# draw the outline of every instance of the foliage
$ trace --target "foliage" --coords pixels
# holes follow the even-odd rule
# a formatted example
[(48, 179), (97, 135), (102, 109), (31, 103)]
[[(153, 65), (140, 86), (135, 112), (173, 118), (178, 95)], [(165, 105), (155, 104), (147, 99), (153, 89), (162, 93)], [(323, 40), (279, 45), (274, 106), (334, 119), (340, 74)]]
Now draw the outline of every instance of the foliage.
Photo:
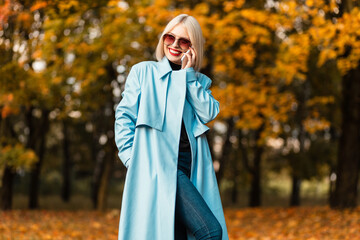
[(29, 170), (38, 160), (37, 156), (36, 155), (32, 150), (24, 148), (23, 144), (17, 143), (15, 144), (1, 144), (0, 147), (0, 187), (2, 184), (2, 180), (1, 182), (3, 171), (6, 166), (11, 168), (13, 171), (20, 170)]
[[(226, 119), (230, 116), (237, 117), (237, 127), (244, 129), (258, 129), (262, 122), (268, 126), (262, 134), (263, 138), (273, 137), (282, 133), (277, 126), (284, 127), (293, 113), (294, 107), (299, 100), (295, 98), (291, 85), (294, 83), (307, 81), (309, 76), (319, 70), (312, 68), (309, 73), (309, 63), (314, 56), (313, 49), (317, 49), (319, 54), (317, 65), (318, 69), (330, 60), (335, 60), (340, 72), (344, 74), (351, 69), (356, 68), (359, 62), (358, 45), (358, 31), (353, 26), (359, 25), (359, 8), (354, 8), (352, 12), (344, 15), (336, 20), (328, 17), (331, 13), (333, 16), (338, 9), (335, 1), (330, 1), (330, 6), (324, 1), (306, 1), (302, 3), (294, 1), (282, 1), (264, 10), (257, 10), (244, 8), (234, 11), (228, 8), (223, 9), (229, 14), (215, 22), (219, 25), (214, 33), (217, 45), (215, 49), (219, 51), (215, 65), (215, 75), (226, 82), (218, 85), (214, 90), (214, 94), (220, 101), (222, 108), (221, 117)], [(329, 128), (331, 123), (325, 117), (318, 114), (326, 105), (334, 102), (334, 96), (328, 95), (316, 95), (315, 91), (308, 104), (312, 111), (302, 123), (309, 134)], [(219, 37), (215, 34), (219, 30)], [(272, 91), (266, 91), (268, 87)], [(328, 75), (329, 80), (332, 75)]]
[[(221, 109), (218, 121), (235, 120), (235, 126), (245, 136), (237, 142), (248, 142), (245, 147), (258, 146), (263, 147), (271, 140), (283, 138), (284, 142), (299, 137), (299, 132), (304, 131), (307, 139), (313, 144), (316, 137), (322, 138), (331, 131), (330, 141), (335, 139), (339, 126), (339, 83), (343, 75), (358, 66), (360, 58), (360, 10), (355, 6), (351, 12), (341, 13), (337, 0), (315, 0), (297, 1), (293, 0), (256, 2), (240, 0), (204, 1), (171, 1), (157, 0), (151, 1), (115, 0), (87, 1), (4, 0), (0, 6), (0, 109), (2, 119), (11, 120), (11, 129), (18, 128), (15, 132), (18, 144), (11, 145), (14, 153), (26, 152), (25, 144), (30, 139), (25, 130), (34, 131), (25, 121), (25, 114), (37, 118), (44, 112), (49, 112), (52, 127), (64, 120), (71, 126), (86, 127), (86, 133), (74, 129), (72, 141), (82, 143), (85, 154), (78, 158), (89, 167), (101, 156), (113, 156), (115, 151), (111, 146), (113, 142), (113, 120), (114, 108), (120, 99), (126, 77), (132, 65), (142, 60), (154, 60), (154, 53), (158, 38), (166, 23), (173, 17), (181, 13), (185, 13), (195, 16), (199, 21), (206, 39), (206, 47), (203, 71), (213, 79), (212, 93), (220, 102)], [(314, 155), (296, 154), (295, 161), (307, 161), (300, 164), (311, 167), (316, 163)], [(62, 137), (59, 128), (51, 128), (53, 137), (48, 144), (60, 148)], [(288, 151), (286, 144), (281, 144), (279, 152)], [(73, 150), (73, 156), (79, 156), (79, 151)]]

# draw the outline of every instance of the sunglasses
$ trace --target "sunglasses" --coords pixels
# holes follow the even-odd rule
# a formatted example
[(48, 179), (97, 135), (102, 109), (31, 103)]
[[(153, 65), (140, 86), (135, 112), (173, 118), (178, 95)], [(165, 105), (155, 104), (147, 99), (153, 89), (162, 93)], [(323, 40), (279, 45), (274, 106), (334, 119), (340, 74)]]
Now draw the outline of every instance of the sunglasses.
[(173, 35), (169, 34), (164, 34), (163, 39), (165, 45), (169, 46), (173, 44), (177, 39), (178, 41), (178, 45), (179, 45), (181, 49), (186, 50), (191, 46), (191, 44), (190, 40), (183, 38), (177, 38)]

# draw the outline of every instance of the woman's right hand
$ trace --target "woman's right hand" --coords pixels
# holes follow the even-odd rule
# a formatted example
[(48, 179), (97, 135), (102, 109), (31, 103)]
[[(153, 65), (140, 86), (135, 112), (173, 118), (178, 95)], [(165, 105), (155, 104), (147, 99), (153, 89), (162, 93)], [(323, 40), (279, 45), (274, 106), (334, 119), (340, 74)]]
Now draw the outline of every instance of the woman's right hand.
[(182, 62), (182, 69), (191, 68), (189, 67), (194, 67), (195, 65), (196, 54), (194, 49), (191, 47), (189, 48), (190, 52), (188, 53), (184, 52), (185, 57), (183, 61)]

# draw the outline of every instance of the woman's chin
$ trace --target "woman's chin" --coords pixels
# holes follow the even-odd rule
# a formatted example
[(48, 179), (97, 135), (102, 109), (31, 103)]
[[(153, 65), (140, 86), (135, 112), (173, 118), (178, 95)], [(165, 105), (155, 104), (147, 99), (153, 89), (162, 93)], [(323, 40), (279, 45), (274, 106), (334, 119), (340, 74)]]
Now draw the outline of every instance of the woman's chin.
[(170, 61), (176, 64), (181, 65), (181, 58), (180, 57), (168, 56), (167, 56), (169, 60)]

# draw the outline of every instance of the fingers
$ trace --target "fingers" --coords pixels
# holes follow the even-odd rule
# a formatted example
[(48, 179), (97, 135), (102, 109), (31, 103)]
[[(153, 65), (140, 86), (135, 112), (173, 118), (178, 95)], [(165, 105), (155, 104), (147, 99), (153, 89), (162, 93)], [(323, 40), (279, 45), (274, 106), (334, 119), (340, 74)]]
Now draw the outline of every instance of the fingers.
[(195, 66), (195, 62), (196, 56), (195, 50), (191, 47), (190, 47), (188, 52), (184, 53), (185, 57), (182, 63), (183, 69), (193, 67)]
[(189, 60), (189, 55), (185, 53), (184, 54), (182, 58), (182, 69), (185, 69), (186, 68), (189, 61), (188, 58)]

